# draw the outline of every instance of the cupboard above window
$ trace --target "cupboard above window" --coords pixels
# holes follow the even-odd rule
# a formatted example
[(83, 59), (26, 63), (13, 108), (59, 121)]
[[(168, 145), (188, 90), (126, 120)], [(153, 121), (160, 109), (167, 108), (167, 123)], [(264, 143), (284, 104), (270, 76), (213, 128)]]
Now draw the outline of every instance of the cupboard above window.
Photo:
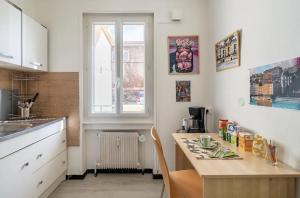
[(40, 71), (48, 71), (48, 30), (43, 26), (30, 17), (23, 13), (22, 14), (22, 10), (11, 3), (5, 0), (0, 0), (0, 67), (10, 69)]

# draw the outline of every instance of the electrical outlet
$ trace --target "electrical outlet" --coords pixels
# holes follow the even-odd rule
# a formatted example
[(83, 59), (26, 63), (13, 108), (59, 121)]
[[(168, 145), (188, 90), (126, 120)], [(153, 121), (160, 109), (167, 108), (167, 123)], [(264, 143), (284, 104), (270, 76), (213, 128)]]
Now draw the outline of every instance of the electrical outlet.
[(211, 107), (206, 107), (206, 114), (212, 114), (213, 112), (213, 108)]

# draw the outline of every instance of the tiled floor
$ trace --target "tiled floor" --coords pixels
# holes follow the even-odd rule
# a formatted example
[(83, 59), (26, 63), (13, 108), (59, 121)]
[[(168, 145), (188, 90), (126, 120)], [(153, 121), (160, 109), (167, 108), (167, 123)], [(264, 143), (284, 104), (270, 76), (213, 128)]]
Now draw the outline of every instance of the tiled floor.
[(153, 180), (151, 174), (147, 174), (143, 175), (139, 174), (100, 174), (96, 177), (93, 176), (93, 174), (88, 174), (84, 180), (71, 180), (65, 181), (53, 192), (49, 198), (155, 198), (159, 198), (162, 186), (162, 180)]

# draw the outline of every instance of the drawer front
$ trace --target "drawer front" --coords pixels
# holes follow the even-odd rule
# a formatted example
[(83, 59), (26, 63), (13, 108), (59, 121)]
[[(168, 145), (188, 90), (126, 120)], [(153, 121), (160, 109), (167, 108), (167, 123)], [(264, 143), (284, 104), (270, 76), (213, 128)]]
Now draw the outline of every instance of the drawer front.
[(1, 142), (0, 143), (0, 159), (4, 158), (13, 153), (28, 146), (36, 143), (56, 133), (65, 129), (65, 120), (62, 120), (55, 122), (52, 124), (36, 130), (26, 134), (18, 136), (19, 137), (14, 138)]
[(67, 170), (67, 154), (66, 150), (65, 150), (55, 158), (47, 163), (47, 164), (33, 174), (33, 183), (32, 181), (33, 187), (33, 198), (37, 198), (50, 187), (53, 182), (65, 171)]
[(34, 173), (49, 161), (56, 157), (58, 154), (65, 150), (66, 150), (66, 131), (64, 130), (51, 136), (37, 143), (37, 145), (38, 149), (35, 150), (33, 154), (34, 158), (33, 165)]

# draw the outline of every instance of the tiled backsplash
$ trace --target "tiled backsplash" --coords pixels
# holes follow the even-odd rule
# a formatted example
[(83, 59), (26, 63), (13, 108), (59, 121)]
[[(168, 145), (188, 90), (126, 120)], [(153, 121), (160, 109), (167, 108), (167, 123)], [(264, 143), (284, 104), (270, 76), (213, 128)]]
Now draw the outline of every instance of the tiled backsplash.
[[(38, 89), (39, 95), (36, 102), (36, 107), (33, 104), (32, 113), (42, 117), (58, 117), (67, 116), (67, 140), (68, 146), (79, 146), (80, 143), (79, 138), (80, 131), (79, 108), (79, 72), (48, 72), (46, 73), (37, 73), (40, 77), (39, 76)], [(11, 75), (13, 71), (6, 70), (0, 69), (0, 89), (11, 89)], [(38, 104), (38, 112), (35, 112)], [(30, 82), (29, 84), (29, 90), (30, 88)]]
[(54, 117), (67, 116), (67, 138), (68, 146), (79, 146), (80, 123), (79, 116), (79, 72), (65, 72), (57, 73), (52, 72), (50, 73), (40, 73), (39, 88), (39, 96), (38, 100), (40, 112), (39, 111), (40, 116), (45, 117), (43, 116)]
[(11, 87), (11, 71), (2, 69), (0, 69), (0, 89), (10, 89)]

